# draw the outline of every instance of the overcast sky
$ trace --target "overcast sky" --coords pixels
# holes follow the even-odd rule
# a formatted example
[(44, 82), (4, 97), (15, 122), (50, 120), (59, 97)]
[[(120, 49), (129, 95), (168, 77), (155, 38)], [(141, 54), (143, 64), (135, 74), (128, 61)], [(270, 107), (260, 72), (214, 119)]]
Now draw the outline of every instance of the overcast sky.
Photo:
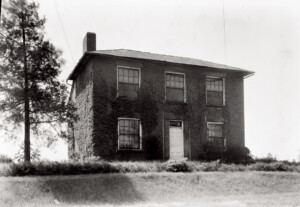
[[(186, 0), (182, 1), (174, 0), (122, 0), (118, 1), (114, 0), (39, 0), (40, 6), (40, 14), (45, 16), (47, 20), (45, 26), (47, 36), (55, 46), (63, 50), (63, 57), (66, 61), (61, 77), (65, 80), (82, 54), (82, 41), (86, 32), (95, 32), (97, 36), (97, 49), (130, 49), (165, 54), (189, 57), (216, 62), (255, 71), (255, 75), (245, 79), (245, 113), (246, 145), (255, 156), (265, 156), (269, 152), (281, 159), (297, 159), (300, 152), (300, 64), (299, 58), (300, 50), (300, 3), (296, 0), (283, 1), (239, 0)], [(224, 2), (224, 15), (223, 17), (223, 2)]]

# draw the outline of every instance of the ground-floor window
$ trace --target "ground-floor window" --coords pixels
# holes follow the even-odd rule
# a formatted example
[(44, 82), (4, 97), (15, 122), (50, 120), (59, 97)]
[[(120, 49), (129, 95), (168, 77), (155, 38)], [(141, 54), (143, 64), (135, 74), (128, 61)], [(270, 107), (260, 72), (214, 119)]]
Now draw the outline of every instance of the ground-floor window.
[(209, 145), (213, 147), (222, 147), (222, 149), (225, 145), (224, 141), (223, 128), (223, 123), (221, 122), (208, 122), (207, 125), (207, 140)]
[(141, 131), (141, 126), (140, 121), (139, 119), (129, 118), (119, 118), (118, 121), (118, 149), (140, 149), (142, 148)]

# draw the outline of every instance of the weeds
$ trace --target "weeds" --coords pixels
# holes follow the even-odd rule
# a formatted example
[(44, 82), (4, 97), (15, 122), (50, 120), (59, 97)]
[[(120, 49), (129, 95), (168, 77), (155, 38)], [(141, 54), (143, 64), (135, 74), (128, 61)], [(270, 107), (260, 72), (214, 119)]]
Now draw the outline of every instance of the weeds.
[(15, 176), (38, 175), (44, 176), (45, 175), (75, 175), (82, 174), (105, 173), (127, 173), (150, 172), (211, 172), (216, 171), (225, 172), (248, 171), (279, 171), (300, 172), (300, 164), (283, 161), (271, 162), (269, 163), (259, 162), (247, 165), (237, 164), (226, 164), (219, 161), (205, 162), (181, 160), (170, 160), (166, 162), (152, 161), (154, 162), (108, 162), (97, 159), (93, 159), (83, 162), (34, 162), (30, 164), (18, 163), (0, 164), (0, 176)]

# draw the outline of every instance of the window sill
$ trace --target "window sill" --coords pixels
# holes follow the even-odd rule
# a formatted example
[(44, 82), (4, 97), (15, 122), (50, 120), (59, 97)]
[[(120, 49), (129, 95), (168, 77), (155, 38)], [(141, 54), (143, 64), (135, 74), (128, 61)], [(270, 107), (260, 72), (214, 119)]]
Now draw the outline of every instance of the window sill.
[(177, 101), (169, 101), (168, 100), (164, 101), (165, 104), (178, 105), (187, 105), (187, 102)]
[(226, 106), (224, 105), (218, 105), (206, 104), (206, 107), (210, 107), (219, 108), (224, 108)]
[(141, 149), (117, 149), (117, 152), (142, 152), (145, 150)]
[(136, 96), (135, 98), (124, 96), (118, 96), (117, 95), (116, 100), (136, 100), (137, 98)]

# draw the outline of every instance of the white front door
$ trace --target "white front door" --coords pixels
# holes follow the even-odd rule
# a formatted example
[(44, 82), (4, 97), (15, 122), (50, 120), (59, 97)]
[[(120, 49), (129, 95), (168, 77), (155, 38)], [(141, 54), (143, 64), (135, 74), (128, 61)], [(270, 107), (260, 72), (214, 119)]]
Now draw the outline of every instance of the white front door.
[(182, 121), (170, 121), (169, 131), (170, 143), (170, 159), (180, 159), (184, 158), (184, 154), (183, 135), (183, 126)]

